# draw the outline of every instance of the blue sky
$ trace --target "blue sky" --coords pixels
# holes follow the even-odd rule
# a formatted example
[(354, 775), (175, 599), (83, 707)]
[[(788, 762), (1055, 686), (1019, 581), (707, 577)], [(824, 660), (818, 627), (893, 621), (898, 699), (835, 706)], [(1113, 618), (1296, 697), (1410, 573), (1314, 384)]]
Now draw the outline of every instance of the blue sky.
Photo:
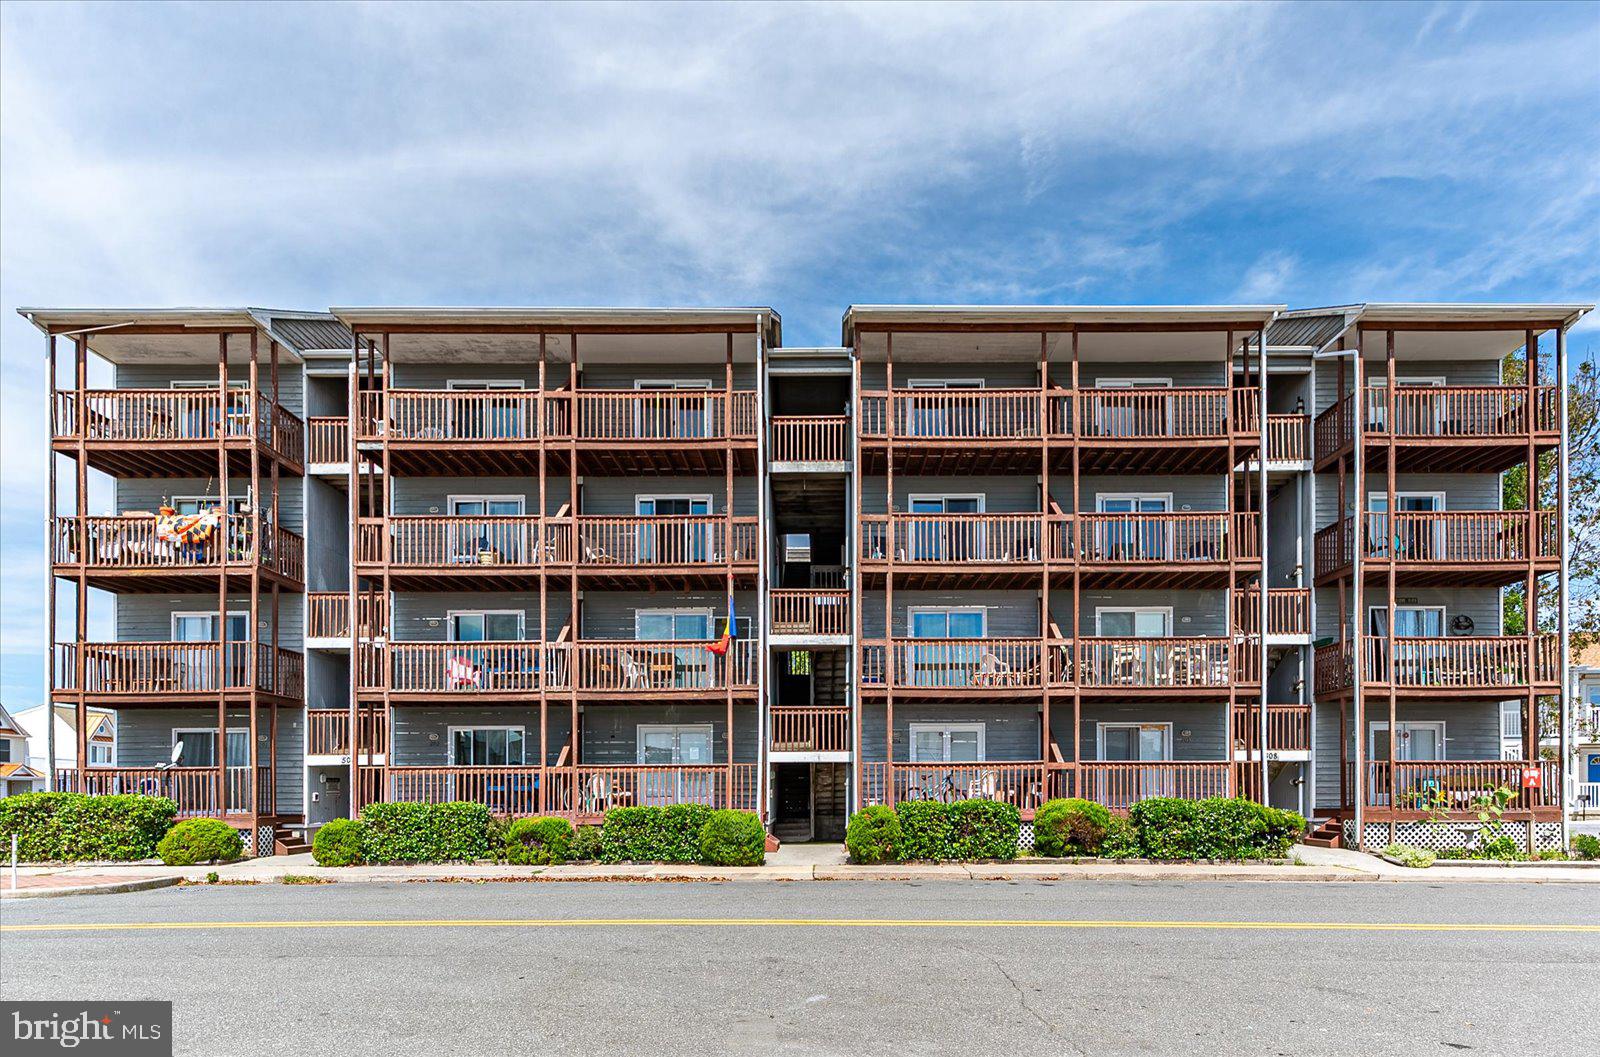
[[(8, 2), (0, 15), (0, 698), (15, 708), (34, 703), (42, 690), (43, 342), (14, 312), (19, 305), (640, 304), (767, 304), (782, 312), (787, 344), (834, 343), (848, 302), (1095, 303), (1283, 302), (1299, 306), (1362, 300), (1595, 300), (1600, 291), (1600, 4), (910, 6), (718, 6), (44, 5)], [(1574, 339), (1580, 352), (1600, 331), (1596, 320)]]

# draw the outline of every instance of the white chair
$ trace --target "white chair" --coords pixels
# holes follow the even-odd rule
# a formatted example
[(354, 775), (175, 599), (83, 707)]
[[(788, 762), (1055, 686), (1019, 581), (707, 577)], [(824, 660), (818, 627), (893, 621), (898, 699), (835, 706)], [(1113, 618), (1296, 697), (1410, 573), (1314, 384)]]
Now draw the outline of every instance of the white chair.
[(977, 686), (989, 686), (1000, 685), (1011, 680), (1012, 673), (1011, 665), (990, 652), (984, 652), (981, 657), (979, 664), (973, 675), (973, 684)]
[(622, 668), (625, 684), (630, 688), (647, 686), (648, 678), (648, 671), (645, 665), (635, 659), (631, 653), (625, 650), (619, 652), (619, 662)]

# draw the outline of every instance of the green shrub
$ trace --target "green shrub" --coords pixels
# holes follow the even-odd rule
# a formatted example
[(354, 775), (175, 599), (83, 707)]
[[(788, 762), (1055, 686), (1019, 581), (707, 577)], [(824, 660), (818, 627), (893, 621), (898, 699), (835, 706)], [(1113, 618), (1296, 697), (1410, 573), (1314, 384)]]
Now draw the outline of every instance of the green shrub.
[(19, 861), (31, 862), (58, 861), (132, 861), (154, 857), (157, 845), (176, 819), (176, 803), (169, 798), (138, 795), (92, 796), (78, 793), (38, 792), (0, 798), (0, 845), (9, 850), (10, 836), (17, 833)]
[(313, 858), (317, 865), (332, 867), (359, 865), (364, 861), (364, 846), (366, 834), (366, 825), (358, 820), (342, 818), (332, 820), (320, 827), (314, 835), (312, 846)]
[(1571, 840), (1571, 850), (1574, 858), (1587, 861), (1600, 859), (1600, 838), (1590, 834), (1574, 834)]
[(1550, 849), (1542, 849), (1534, 853), (1533, 858), (1537, 861), (1567, 861), (1572, 857), (1565, 851), (1558, 848), (1552, 848)]
[(703, 863), (724, 866), (756, 866), (764, 863), (766, 832), (758, 816), (751, 812), (732, 810), (718, 810), (713, 813), (703, 826), (700, 837), (700, 858)]
[(1431, 866), (1437, 857), (1430, 851), (1396, 843), (1386, 847), (1383, 852), (1384, 856), (1406, 867), (1419, 869)]
[(1112, 815), (1106, 828), (1099, 853), (1102, 858), (1113, 859), (1129, 859), (1141, 857), (1142, 853), (1138, 833), (1127, 819), (1117, 815)]
[(225, 823), (215, 819), (196, 818), (182, 821), (174, 825), (157, 845), (157, 854), (166, 865), (173, 866), (189, 866), (201, 863), (234, 861), (243, 855), (243, 842), (238, 831)]
[(606, 812), (601, 829), (601, 861), (611, 863), (628, 861), (641, 862), (692, 863), (698, 860), (700, 852), (700, 834), (712, 812), (708, 806), (697, 804), (677, 804), (666, 806), (645, 806), (614, 808)]
[(1502, 835), (1483, 842), (1473, 854), (1474, 858), (1499, 861), (1517, 861), (1525, 858), (1515, 839), (1508, 835)]
[(952, 858), (952, 819), (947, 805), (939, 801), (902, 801), (894, 806), (899, 817), (902, 836), (900, 855), (901, 861), (943, 861)]
[(569, 853), (569, 860), (576, 862), (591, 862), (600, 858), (602, 845), (601, 827), (596, 825), (585, 825), (576, 827)]
[(845, 843), (852, 862), (860, 864), (876, 864), (896, 861), (900, 856), (903, 834), (899, 817), (894, 809), (885, 805), (873, 805), (864, 808), (852, 815), (847, 827)]
[(1203, 859), (1244, 860), (1283, 857), (1305, 827), (1305, 820), (1298, 814), (1265, 806), (1242, 798), (1215, 798), (1196, 801), (1172, 798), (1148, 798), (1133, 805), (1128, 818), (1137, 831), (1142, 855), (1153, 860), (1179, 861)]
[(490, 850), (488, 839), (490, 812), (486, 805), (467, 802), (452, 802), (436, 804), (377, 802), (362, 808), (361, 819), (365, 826), (364, 854), (367, 862), (378, 864), (468, 862), (488, 857)]
[(567, 819), (551, 817), (517, 818), (507, 828), (504, 840), (505, 857), (509, 863), (529, 865), (558, 865), (569, 860), (574, 833), (572, 824)]
[(1021, 821), (1020, 811), (1013, 804), (987, 799), (969, 799), (952, 803), (947, 807), (951, 832), (948, 856), (955, 861), (1010, 860), (1017, 856)]
[(1077, 798), (1047, 800), (1036, 812), (1034, 822), (1034, 850), (1039, 855), (1051, 857), (1082, 855), (1092, 856), (1100, 854), (1102, 843), (1111, 824), (1112, 814), (1106, 807), (1094, 802)]

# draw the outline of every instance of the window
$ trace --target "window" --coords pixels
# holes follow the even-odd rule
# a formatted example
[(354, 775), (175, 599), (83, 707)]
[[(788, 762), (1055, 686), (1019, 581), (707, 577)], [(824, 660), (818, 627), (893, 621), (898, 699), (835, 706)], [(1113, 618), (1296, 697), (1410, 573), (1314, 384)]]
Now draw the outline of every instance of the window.
[[(909, 525), (908, 553), (900, 554), (902, 560), (941, 562), (982, 559), (987, 556), (982, 524), (933, 517), (912, 520)], [(907, 499), (910, 514), (941, 515), (984, 513), (986, 506), (986, 496), (982, 493), (964, 494), (913, 494)]]
[[(215, 377), (207, 379), (170, 380), (169, 388), (175, 390), (214, 390), (218, 387), (217, 379)], [(230, 390), (248, 388), (248, 380), (238, 380), (230, 379), (227, 386)]]
[[(173, 747), (182, 746), (182, 753), (177, 759), (177, 767), (213, 767), (217, 766), (216, 751), (216, 728), (175, 728), (172, 732)], [(227, 766), (232, 767), (249, 767), (249, 731), (229, 729), (227, 733)]]
[(713, 763), (713, 727), (709, 724), (679, 725), (657, 725), (639, 724), (637, 728), (637, 763), (653, 765), (706, 765)]
[[(1407, 605), (1395, 607), (1395, 638), (1438, 638), (1444, 635), (1446, 611), (1445, 606), (1424, 606)], [(1380, 637), (1388, 637), (1388, 612), (1386, 606), (1370, 606), (1369, 611), (1369, 634)]]
[[(174, 612), (171, 617), (172, 642), (217, 642), (217, 613), (213, 612)], [(248, 640), (248, 614), (241, 611), (228, 611), (227, 616), (227, 642), (243, 642)]]
[[(1368, 508), (1368, 542), (1374, 557), (1387, 557), (1392, 537), (1395, 555), (1402, 560), (1434, 560), (1445, 556), (1444, 523), (1441, 519), (1417, 518), (1396, 518), (1392, 534), (1389, 528), (1387, 491), (1369, 493)], [(1445, 492), (1408, 492), (1396, 492), (1396, 514), (1443, 512), (1446, 508)]]
[(985, 661), (985, 649), (981, 643), (969, 641), (986, 637), (986, 609), (982, 607), (914, 607), (907, 610), (907, 621), (911, 639), (930, 640), (905, 646), (905, 675), (911, 685), (930, 687), (962, 687), (970, 685), (980, 673)]
[[(522, 525), (497, 521), (481, 521), (475, 524), (451, 525), (448, 537), (448, 560), (454, 563), (481, 562), (521, 564), (532, 561), (537, 557), (527, 553), (531, 540)], [(448, 510), (453, 517), (490, 518), (521, 517), (525, 512), (525, 496), (510, 494), (506, 495), (449, 495)]]
[(100, 743), (91, 743), (89, 747), (89, 764), (99, 766), (111, 766), (114, 762), (114, 747), (108, 744)]
[(451, 766), (521, 766), (525, 761), (525, 731), (523, 727), (449, 727)]
[(941, 724), (913, 723), (909, 726), (910, 754), (912, 763), (977, 762), (985, 760), (985, 729), (983, 724)]
[(939, 639), (948, 638), (986, 638), (986, 609), (982, 607), (914, 607), (907, 610), (911, 638)]
[(0, 738), (0, 763), (7, 763), (14, 762), (14, 752), (12, 746), (12, 739), (8, 738)]
[[(1408, 394), (1397, 392), (1396, 414), (1398, 431), (1407, 434), (1440, 434), (1444, 423), (1445, 401), (1430, 394)], [(1369, 375), (1368, 428), (1377, 431), (1386, 430), (1387, 400), (1387, 378), (1380, 374), (1375, 377)], [(1441, 376), (1406, 376), (1396, 375), (1397, 389), (1439, 388), (1445, 386), (1447, 380)]]
[(450, 642), (518, 641), (523, 638), (525, 612), (518, 610), (504, 611), (452, 611), (448, 614), (450, 635)]
[(446, 382), (447, 389), (467, 393), (507, 393), (503, 396), (463, 397), (448, 400), (448, 426), (450, 438), (516, 439), (535, 436), (536, 432), (531, 421), (532, 407), (526, 398), (519, 395), (526, 387), (520, 379), (451, 379)]
[(525, 388), (524, 383), (517, 379), (452, 379), (447, 381), (447, 389), (462, 391), (519, 391)]
[[(176, 513), (184, 515), (193, 515), (219, 508), (221, 504), (221, 496), (172, 496), (170, 504)], [(228, 514), (242, 514), (249, 503), (247, 495), (230, 494), (228, 501)]]
[(1523, 727), (1522, 705), (1517, 702), (1501, 702), (1501, 725), (1502, 759), (1511, 760), (1519, 760), (1523, 758), (1523, 747), (1522, 743)]
[[(1096, 496), (1097, 513), (1129, 515), (1125, 517), (1094, 521), (1094, 537), (1086, 542), (1091, 559), (1110, 562), (1131, 561), (1168, 561), (1174, 558), (1201, 558), (1213, 560), (1222, 556), (1199, 552), (1173, 555), (1171, 522), (1159, 517), (1142, 518), (1134, 515), (1163, 515), (1172, 512), (1173, 498), (1171, 493), (1101, 493)], [(1202, 546), (1204, 541), (1196, 540), (1196, 547)]]
[[(1395, 728), (1397, 732), (1395, 759), (1399, 761), (1437, 761), (1445, 758), (1445, 723), (1441, 721), (1417, 722), (1398, 722)], [(1369, 739), (1369, 759), (1376, 761), (1386, 761), (1390, 758), (1389, 727), (1387, 720), (1371, 724)]]
[(644, 641), (703, 642), (711, 639), (713, 617), (711, 609), (642, 609), (635, 612), (635, 640)]
[[(634, 390), (644, 393), (659, 393), (659, 396), (639, 399), (636, 405), (635, 436), (641, 438), (705, 438), (715, 435), (709, 397), (691, 394), (708, 392), (712, 387), (710, 379), (639, 379), (634, 382)], [(675, 395), (684, 392), (692, 395)]]
[[(694, 522), (686, 524), (658, 523), (640, 524), (637, 528), (638, 561), (648, 563), (675, 564), (700, 563), (717, 560), (713, 545), (714, 526), (705, 522)], [(636, 514), (645, 517), (703, 517), (712, 514), (712, 497), (708, 494), (674, 494), (652, 495), (640, 494), (635, 497)]]
[[(1097, 392), (1089, 419), (1085, 424), (1087, 434), (1115, 437), (1164, 436), (1172, 432), (1172, 399), (1168, 397), (1154, 397), (1141, 392), (1131, 392), (1126, 395)], [(1093, 387), (1097, 390), (1140, 390), (1172, 387), (1172, 378), (1140, 377), (1104, 377), (1096, 380)]]
[(907, 398), (905, 430), (908, 435), (922, 437), (983, 436), (982, 401), (976, 398), (952, 398), (936, 394), (958, 391), (983, 390), (984, 380), (976, 378), (914, 379), (907, 383), (909, 389), (929, 394)]
[(1172, 607), (1095, 607), (1096, 636), (1124, 638), (1162, 638), (1171, 636), (1173, 613)]
[(454, 516), (472, 517), (495, 516), (519, 516), (525, 513), (525, 497), (520, 495), (450, 495), (448, 499), (450, 513)]
[(1097, 725), (1097, 739), (1098, 759), (1106, 761), (1164, 761), (1170, 759), (1172, 736), (1170, 723), (1147, 724), (1103, 722)]

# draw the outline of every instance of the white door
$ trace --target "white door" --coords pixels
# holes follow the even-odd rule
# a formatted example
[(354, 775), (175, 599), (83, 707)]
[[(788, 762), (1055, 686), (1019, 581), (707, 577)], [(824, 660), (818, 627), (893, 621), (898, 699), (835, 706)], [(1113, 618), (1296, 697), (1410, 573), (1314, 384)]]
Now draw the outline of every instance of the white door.
[(1136, 515), (1163, 515), (1171, 512), (1173, 503), (1171, 494), (1104, 494), (1096, 498), (1097, 512), (1128, 516), (1111, 521), (1096, 522), (1097, 530), (1090, 559), (1110, 562), (1129, 561), (1173, 561), (1170, 526), (1165, 519), (1158, 517), (1144, 518)]
[(911, 644), (905, 650), (905, 671), (900, 674), (910, 685), (932, 687), (961, 687), (969, 685), (982, 658), (983, 646), (970, 640), (986, 638), (986, 610), (982, 607), (954, 607), (922, 608), (909, 608), (907, 616), (911, 638), (930, 641)]
[[(1392, 544), (1394, 554), (1401, 560), (1427, 561), (1444, 557), (1444, 525), (1441, 519), (1419, 518), (1406, 518), (1397, 521), (1392, 531), (1389, 526), (1387, 492), (1371, 492), (1369, 496), (1368, 545), (1374, 557), (1386, 557)], [(1396, 512), (1402, 514), (1443, 512), (1446, 507), (1445, 492), (1396, 492)]]
[[(657, 523), (639, 524), (637, 542), (639, 560), (646, 563), (677, 564), (700, 563), (719, 560), (711, 545), (711, 525), (701, 522), (689, 524)], [(703, 517), (712, 514), (712, 499), (710, 495), (638, 495), (635, 502), (636, 514), (642, 517)]]
[[(986, 556), (982, 531), (977, 522), (936, 519), (913, 520), (905, 552), (900, 556), (903, 560), (932, 562), (980, 560)], [(981, 494), (955, 494), (951, 495), (911, 495), (908, 504), (910, 514), (938, 515), (983, 513), (985, 506), (985, 496)]]
[(635, 382), (635, 390), (649, 395), (639, 397), (635, 425), (636, 437), (683, 439), (706, 438), (716, 435), (708, 396), (692, 394), (708, 392), (711, 388), (710, 379), (642, 379)]
[(905, 422), (897, 424), (898, 429), (910, 436), (922, 437), (983, 436), (984, 428), (981, 400), (975, 399), (954, 399), (943, 394), (953, 391), (976, 391), (985, 388), (982, 379), (911, 379), (907, 387), (925, 395), (913, 395), (906, 398)]
[[(687, 725), (642, 725), (637, 726), (637, 763), (655, 767), (708, 766), (713, 763), (713, 728), (710, 724)], [(643, 803), (650, 804), (694, 803), (714, 804), (717, 775), (706, 772), (689, 772), (673, 769), (647, 772), (641, 785)]]

